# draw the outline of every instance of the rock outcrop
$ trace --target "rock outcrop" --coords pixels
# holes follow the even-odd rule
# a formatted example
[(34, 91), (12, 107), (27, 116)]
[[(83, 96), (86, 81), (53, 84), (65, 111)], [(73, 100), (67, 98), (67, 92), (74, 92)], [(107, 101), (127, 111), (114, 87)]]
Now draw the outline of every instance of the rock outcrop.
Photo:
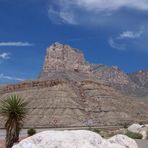
[(117, 135), (113, 137), (108, 140), (103, 139), (99, 134), (94, 133), (90, 131), (86, 131), (82, 130), (78, 131), (47, 131), (39, 133), (31, 137), (27, 138), (23, 140), (18, 144), (12, 147), (15, 148), (48, 148), (58, 147), (63, 148), (128, 148), (138, 148), (138, 147), (135, 141), (131, 139), (126, 136), (122, 135)]
[(135, 73), (133, 73), (129, 75), (132, 81), (133, 81), (138, 85), (144, 88), (148, 88), (148, 70), (141, 70)]
[[(87, 77), (90, 72), (90, 65), (86, 63), (83, 53), (78, 49), (72, 48), (71, 47), (67, 45), (63, 45), (59, 43), (56, 43), (47, 48), (46, 55), (43, 67), (43, 69), (39, 77), (39, 79), (53, 79), (57, 78), (64, 79), (71, 79), (78, 75), (83, 78), (86, 74), (87, 75)], [(76, 76), (73, 76), (74, 75)]]
[(144, 97), (148, 98), (148, 71), (146, 70), (141, 70), (135, 73), (129, 74), (125, 73), (116, 66), (109, 67), (109, 66), (101, 64), (90, 64), (86, 61), (82, 52), (78, 49), (73, 48), (68, 45), (64, 45), (59, 43), (56, 43), (47, 48), (46, 55), (44, 63), (43, 68), (39, 76), (39, 79), (44, 80), (48, 80), (59, 79), (80, 81), (81, 80), (90, 79), (96, 81), (103, 81), (110, 85), (116, 89), (127, 95), (137, 96), (140, 97)]

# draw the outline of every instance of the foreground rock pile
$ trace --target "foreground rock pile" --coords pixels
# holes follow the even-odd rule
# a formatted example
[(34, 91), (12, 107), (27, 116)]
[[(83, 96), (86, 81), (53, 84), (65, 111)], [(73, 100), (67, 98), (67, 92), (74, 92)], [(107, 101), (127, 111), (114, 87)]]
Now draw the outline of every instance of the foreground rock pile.
[(79, 130), (75, 131), (47, 131), (39, 133), (31, 137), (27, 138), (23, 140), (18, 144), (12, 147), (15, 148), (138, 148), (138, 147), (135, 141), (131, 139), (124, 135), (117, 135), (107, 140), (102, 138), (100, 135), (92, 132), (90, 131)]

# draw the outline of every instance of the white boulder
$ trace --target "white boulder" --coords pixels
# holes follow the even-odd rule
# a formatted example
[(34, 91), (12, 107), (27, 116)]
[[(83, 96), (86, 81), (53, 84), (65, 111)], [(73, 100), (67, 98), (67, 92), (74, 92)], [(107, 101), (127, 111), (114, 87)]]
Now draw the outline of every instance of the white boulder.
[(84, 130), (75, 130), (71, 131), (48, 131), (42, 132), (27, 138), (23, 140), (18, 144), (12, 147), (15, 148), (128, 148), (137, 148), (137, 146), (134, 140), (130, 139), (130, 138), (119, 135), (116, 136), (111, 138), (108, 140), (104, 139), (98, 134), (90, 131)]
[(137, 124), (133, 124), (128, 127), (128, 130), (131, 132), (135, 133), (139, 133), (142, 126), (142, 125), (135, 123)]
[(120, 145), (116, 143), (112, 143), (107, 140), (105, 140), (100, 146), (99, 148), (125, 148), (125, 147)]
[(107, 140), (111, 143), (113, 143), (118, 144), (126, 148), (138, 148), (137, 144), (136, 144), (135, 140), (134, 140), (130, 138), (125, 135), (116, 135), (111, 138)]
[(148, 125), (147, 125), (133, 124), (132, 125), (128, 127), (128, 130), (131, 132), (138, 133), (142, 134), (143, 138), (141, 139), (146, 139), (147, 137), (148, 129)]
[(15, 148), (56, 148), (54, 147), (61, 148), (94, 148), (99, 147), (99, 146), (103, 141), (102, 137), (99, 135), (90, 131), (81, 130), (79, 130), (74, 131), (47, 131), (39, 133), (31, 137), (25, 139), (21, 141), (18, 145), (12, 147)]

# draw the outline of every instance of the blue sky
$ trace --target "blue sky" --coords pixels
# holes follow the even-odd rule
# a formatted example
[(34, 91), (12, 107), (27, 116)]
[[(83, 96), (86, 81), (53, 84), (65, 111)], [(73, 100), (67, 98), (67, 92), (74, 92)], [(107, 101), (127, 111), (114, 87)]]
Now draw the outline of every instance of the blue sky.
[(134, 72), (141, 69), (148, 69), (148, 0), (109, 0), (55, 0), (0, 0), (0, 83), (11, 83), (29, 79), (35, 79), (40, 72), (42, 67), (46, 49), (48, 46), (57, 41), (61, 43), (68, 44), (74, 47), (79, 48), (83, 51), (87, 60), (91, 63), (98, 63), (110, 65), (116, 65), (121, 69), (127, 73)]

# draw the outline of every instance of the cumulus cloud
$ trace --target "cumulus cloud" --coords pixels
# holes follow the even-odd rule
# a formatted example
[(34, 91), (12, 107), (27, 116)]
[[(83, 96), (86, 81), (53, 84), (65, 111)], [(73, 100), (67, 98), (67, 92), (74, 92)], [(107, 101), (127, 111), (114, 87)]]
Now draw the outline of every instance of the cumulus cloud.
[(1, 73), (0, 75), (0, 79), (3, 79), (16, 81), (24, 81), (24, 79), (16, 77), (12, 77), (12, 76), (5, 75)]
[[(111, 15), (114, 12), (119, 10), (123, 8), (139, 10), (140, 11), (148, 11), (148, 1), (146, 0), (103, 0), (57, 0), (55, 1), (50, 3), (49, 10), (48, 9), (49, 18), (56, 23), (63, 23), (72, 24), (74, 25), (82, 23), (86, 18), (88, 23), (93, 22), (100, 21), (98, 20), (103, 21), (102, 15), (106, 17)], [(101, 15), (101, 17), (97, 19), (96, 17)]]
[(27, 42), (0, 42), (0, 46), (19, 46), (17, 47), (22, 46), (33, 46), (34, 44)]
[(0, 60), (5, 60), (10, 59), (10, 56), (11, 54), (7, 52), (2, 52), (4, 53), (0, 53)]

